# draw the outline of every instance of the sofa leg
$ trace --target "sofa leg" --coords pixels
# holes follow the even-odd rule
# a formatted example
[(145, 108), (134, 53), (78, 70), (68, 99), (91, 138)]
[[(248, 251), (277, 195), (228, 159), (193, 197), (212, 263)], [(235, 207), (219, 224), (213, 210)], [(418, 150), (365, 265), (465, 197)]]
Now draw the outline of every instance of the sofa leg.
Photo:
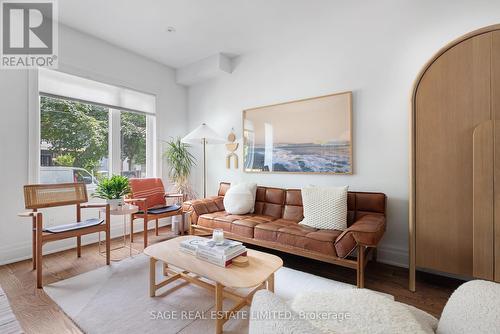
[(357, 287), (360, 288), (364, 288), (364, 279), (365, 259), (365, 251), (366, 247), (361, 245), (358, 246), (357, 265)]

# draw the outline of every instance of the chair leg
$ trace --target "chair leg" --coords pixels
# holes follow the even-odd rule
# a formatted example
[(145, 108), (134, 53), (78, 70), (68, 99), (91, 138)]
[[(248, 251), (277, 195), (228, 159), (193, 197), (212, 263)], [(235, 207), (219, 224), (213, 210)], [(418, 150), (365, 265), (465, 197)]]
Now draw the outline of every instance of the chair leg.
[(365, 259), (365, 246), (360, 245), (358, 246), (357, 265), (357, 287), (360, 288), (364, 288), (364, 279)]
[(372, 256), (371, 260), (374, 262), (378, 261), (377, 260), (377, 248), (373, 248), (372, 251)]
[(77, 257), (80, 258), (81, 256), (81, 236), (78, 236), (77, 239)]
[(105, 235), (106, 241), (105, 240), (106, 246), (106, 265), (110, 265), (111, 260), (110, 255), (111, 257), (110, 251), (111, 253), (111, 247), (110, 228), (110, 222), (111, 220), (109, 208), (109, 203), (106, 208), (106, 237)]
[(159, 236), (158, 225), (158, 219), (156, 219), (155, 222), (155, 235), (158, 236)]
[(132, 214), (130, 217), (130, 243), (133, 243), (134, 234), (133, 227), (133, 223), (134, 217)]
[(42, 261), (42, 248), (43, 244), (42, 237), (42, 216), (40, 213), (37, 215), (36, 230), (36, 274), (37, 288), (42, 288), (43, 282), (43, 277), (42, 270), (43, 266)]
[(144, 225), (143, 236), (144, 234), (143, 240), (144, 244), (144, 248), (146, 248), (148, 244), (148, 224), (147, 215), (145, 215), (144, 220)]
[(36, 265), (37, 249), (36, 245), (37, 245), (36, 241), (37, 237), (36, 228), (36, 219), (37, 218), (33, 217), (32, 228), (32, 260), (33, 270), (35, 270), (37, 266)]

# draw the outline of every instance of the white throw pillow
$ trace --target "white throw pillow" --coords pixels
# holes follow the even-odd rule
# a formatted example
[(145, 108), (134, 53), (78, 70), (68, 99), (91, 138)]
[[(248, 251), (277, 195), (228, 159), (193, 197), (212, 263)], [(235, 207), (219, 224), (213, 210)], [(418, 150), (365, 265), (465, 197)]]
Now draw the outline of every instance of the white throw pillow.
[(306, 187), (301, 190), (303, 203), (303, 210), (304, 218), (299, 224), (319, 229), (326, 229), (345, 230), (347, 227), (347, 194), (348, 186), (344, 186), (342, 187)]
[(233, 214), (243, 214), (252, 213), (254, 210), (257, 185), (257, 183), (241, 183), (232, 186), (228, 189), (224, 197), (223, 201), (226, 212)]

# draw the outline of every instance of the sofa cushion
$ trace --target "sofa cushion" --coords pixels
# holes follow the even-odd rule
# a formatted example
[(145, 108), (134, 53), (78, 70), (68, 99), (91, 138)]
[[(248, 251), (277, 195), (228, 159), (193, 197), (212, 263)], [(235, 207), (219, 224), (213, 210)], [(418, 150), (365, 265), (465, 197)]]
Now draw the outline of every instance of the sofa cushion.
[(243, 215), (231, 215), (224, 211), (218, 211), (220, 212), (215, 212), (201, 215), (198, 220), (197, 224), (201, 226), (214, 229), (216, 228), (220, 228), (227, 232), (231, 232), (231, 223), (236, 220), (243, 219), (246, 217)]
[(290, 220), (282, 219), (278, 219), (271, 222), (260, 224), (255, 226), (254, 233), (254, 238), (259, 240), (277, 242), (277, 234), (279, 229), (290, 225), (292, 226), (297, 225), (297, 222)]
[(303, 219), (303, 206), (302, 199), (301, 190), (297, 189), (290, 189), (286, 191), (285, 200), (285, 204), (283, 214), (283, 218), (293, 220), (298, 222)]
[(283, 205), (270, 203), (265, 203), (264, 205), (263, 212), (261, 212), (265, 215), (269, 215), (272, 216), (276, 218), (280, 218), (282, 217)]
[(283, 218), (285, 219), (292, 220), (298, 223), (298, 222), (302, 221), (304, 217), (303, 214), (303, 207), (301, 206), (285, 205), (283, 213)]
[(285, 190), (278, 188), (258, 187), (256, 194), (256, 201), (254, 211), (254, 213), (258, 214), (262, 214), (272, 216), (276, 218), (282, 218), (283, 211), (283, 207), (285, 202)]
[(244, 219), (233, 221), (231, 228), (231, 232), (247, 238), (254, 238), (254, 227), (260, 224), (265, 224), (276, 219), (270, 216), (262, 215), (252, 215)]
[(276, 242), (278, 230), (284, 226), (277, 224), (276, 225), (273, 221), (268, 223), (260, 224), (255, 226), (254, 231), (254, 238), (258, 240)]
[(222, 211), (226, 210), (225, 209), (223, 202), (223, 197), (217, 197), (212, 201), (214, 201), (218, 209), (218, 210)]
[(210, 228), (214, 228), (213, 222), (214, 218), (228, 215), (228, 213), (224, 211), (220, 211), (216, 212), (203, 214), (198, 218), (197, 224), (204, 227)]
[(213, 219), (217, 217), (220, 217), (230, 215), (225, 211), (217, 211), (215, 212), (203, 214), (203, 215), (199, 217), (202, 217), (206, 219)]
[(317, 231), (317, 229), (312, 228), (295, 224), (297, 225), (291, 225), (283, 227), (278, 230), (277, 237), (276, 241), (284, 245), (292, 246), (302, 248), (304, 249), (307, 241), (306, 235), (312, 232)]
[(231, 227), (231, 233), (233, 233), (246, 238), (253, 238), (254, 236), (254, 227), (261, 223), (251, 220), (246, 219), (242, 220), (237, 220), (232, 222)]
[(380, 193), (367, 193), (358, 192), (356, 195), (356, 211), (365, 211), (371, 213), (385, 213), (385, 208), (386, 198), (384, 194)]
[(307, 239), (303, 247), (308, 250), (318, 252), (323, 254), (332, 255), (336, 255), (336, 252), (334, 243), (336, 239), (342, 232), (337, 230), (319, 230), (314, 232), (308, 233), (306, 236)]
[(216, 212), (220, 210), (218, 206), (216, 205), (215, 201), (205, 201), (205, 203), (204, 203), (209, 213), (214, 212)]
[(285, 219), (277, 219), (272, 222), (275, 224), (277, 224), (283, 226), (298, 226), (298, 225), (297, 221), (293, 220)]

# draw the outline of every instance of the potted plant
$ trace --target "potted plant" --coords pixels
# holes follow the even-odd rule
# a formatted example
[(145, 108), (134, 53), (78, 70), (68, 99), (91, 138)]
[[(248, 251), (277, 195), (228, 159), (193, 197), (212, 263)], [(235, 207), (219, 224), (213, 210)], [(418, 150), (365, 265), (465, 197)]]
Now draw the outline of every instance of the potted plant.
[(188, 199), (195, 198), (196, 194), (191, 186), (189, 179), (192, 167), (195, 166), (195, 159), (188, 149), (190, 146), (182, 142), (180, 138), (174, 138), (170, 141), (166, 143), (168, 147), (164, 153), (164, 156), (169, 166), (169, 176), (173, 183), (175, 188), (175, 191), (184, 195), (184, 200)]
[(105, 178), (100, 181), (97, 186), (96, 190), (93, 195), (93, 197), (105, 199), (112, 209), (116, 209), (124, 204), (124, 196), (128, 195), (130, 192), (129, 180), (126, 177), (118, 175), (114, 175), (110, 178)]

